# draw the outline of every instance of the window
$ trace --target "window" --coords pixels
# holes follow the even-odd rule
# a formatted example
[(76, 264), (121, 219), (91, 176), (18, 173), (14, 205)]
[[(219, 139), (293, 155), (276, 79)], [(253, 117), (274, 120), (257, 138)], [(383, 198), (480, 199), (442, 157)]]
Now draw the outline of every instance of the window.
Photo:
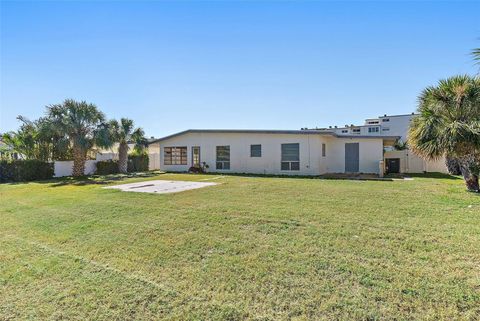
[(230, 168), (230, 146), (217, 146), (216, 149), (216, 169), (219, 170), (229, 170)]
[(387, 128), (382, 128), (382, 131), (388, 131), (391, 129)]
[(164, 150), (164, 165), (187, 165), (187, 147), (165, 147)]
[(360, 129), (359, 128), (355, 128), (351, 130), (353, 131), (351, 132), (356, 133), (360, 133)]
[(288, 144), (282, 144), (281, 147), (281, 170), (299, 170), (300, 168), (299, 157), (299, 143), (292, 143)]
[(378, 133), (379, 131), (379, 127), (369, 127), (368, 130), (369, 133)]
[(391, 120), (388, 118), (384, 118), (386, 119), (382, 119), (382, 122), (388, 122)]
[(322, 157), (326, 157), (326, 144), (324, 143), (322, 143)]
[(348, 133), (348, 130), (343, 130), (340, 132), (344, 133)]
[(371, 124), (377, 124), (380, 122), (378, 121), (369, 121), (366, 123)]
[(262, 156), (261, 145), (259, 144), (255, 144), (257, 145), (250, 145), (250, 157), (260, 157)]

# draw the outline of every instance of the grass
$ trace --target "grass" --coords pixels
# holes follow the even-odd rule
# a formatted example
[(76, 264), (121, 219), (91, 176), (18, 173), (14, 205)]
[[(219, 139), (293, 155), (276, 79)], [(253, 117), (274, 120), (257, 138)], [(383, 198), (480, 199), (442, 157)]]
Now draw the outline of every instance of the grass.
[(184, 180), (205, 180), (215, 176), (176, 174), (128, 178), (117, 177), (77, 180), (56, 180), (48, 182), (0, 185), (0, 320), (43, 320), (150, 320), (154, 319), (183, 320), (478, 320), (480, 316), (480, 196), (466, 192), (462, 180), (440, 176), (432, 177), (418, 176), (412, 181), (363, 181), (227, 176), (214, 180), (221, 185), (174, 194), (162, 195), (124, 192), (100, 188), (106, 184), (155, 179)]

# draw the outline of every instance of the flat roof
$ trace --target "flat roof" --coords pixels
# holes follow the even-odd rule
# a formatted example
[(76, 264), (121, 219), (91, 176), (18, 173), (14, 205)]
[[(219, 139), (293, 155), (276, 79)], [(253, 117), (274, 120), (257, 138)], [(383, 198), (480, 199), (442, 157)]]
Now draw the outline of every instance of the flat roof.
[(397, 139), (401, 136), (393, 136), (371, 135), (339, 135), (332, 131), (320, 130), (264, 130), (242, 129), (189, 129), (184, 131), (183, 131), (170, 135), (150, 141), (148, 144), (152, 144), (158, 142), (175, 137), (189, 133), (232, 133), (261, 134), (291, 134), (306, 135), (310, 134), (317, 135), (327, 135), (339, 138), (366, 138)]
[(411, 113), (407, 114), (393, 115), (383, 115), (378, 117), (378, 118), (382, 118), (397, 117), (411, 116), (420, 115), (417, 113)]

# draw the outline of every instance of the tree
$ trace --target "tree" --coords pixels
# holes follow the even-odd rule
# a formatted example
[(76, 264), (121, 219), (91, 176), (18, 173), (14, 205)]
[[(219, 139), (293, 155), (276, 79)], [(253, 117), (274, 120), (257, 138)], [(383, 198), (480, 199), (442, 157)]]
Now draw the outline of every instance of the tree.
[(53, 154), (55, 146), (52, 134), (50, 131), (46, 130), (48, 121), (46, 118), (41, 118), (32, 122), (25, 117), (19, 116), (16, 118), (22, 123), (20, 127), (17, 131), (13, 131), (6, 133), (2, 136), (4, 143), (8, 145), (10, 149), (19, 154), (23, 159), (34, 159), (44, 161), (49, 161), (53, 159)]
[(449, 155), (446, 155), (445, 162), (445, 164), (447, 168), (449, 174), (454, 175), (461, 175), (460, 165), (458, 159)]
[(409, 145), (413, 152), (427, 159), (437, 159), (446, 155), (457, 158), (468, 190), (479, 192), (480, 136), (480, 78), (462, 75), (439, 81), (438, 85), (427, 88), (419, 95), (418, 116), (413, 119), (409, 131)]
[(119, 165), (119, 173), (127, 173), (128, 165), (128, 159), (129, 143), (135, 144), (135, 150), (140, 151), (144, 149), (146, 141), (144, 137), (144, 132), (142, 128), (134, 128), (134, 124), (133, 120), (125, 118), (121, 118), (120, 123), (116, 120), (111, 120), (108, 124), (111, 139), (110, 139), (112, 143), (118, 143)]
[(104, 146), (108, 143), (105, 140), (105, 133), (106, 127), (104, 126), (105, 116), (95, 105), (84, 101), (78, 102), (71, 99), (67, 99), (62, 104), (58, 104), (47, 106), (47, 115), (51, 122), (57, 133), (64, 136), (69, 142), (72, 149), (73, 157), (73, 168), (72, 175), (77, 177), (84, 175), (85, 164), (88, 152), (95, 146)]
[(477, 48), (472, 50), (473, 59), (478, 63), (476, 64), (480, 64), (480, 48)]

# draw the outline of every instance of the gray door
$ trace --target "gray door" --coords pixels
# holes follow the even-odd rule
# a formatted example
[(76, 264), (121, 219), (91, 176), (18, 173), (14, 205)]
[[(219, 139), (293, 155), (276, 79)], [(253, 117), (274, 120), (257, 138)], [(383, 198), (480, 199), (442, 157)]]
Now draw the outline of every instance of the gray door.
[(353, 173), (355, 172), (359, 172), (359, 143), (346, 143), (345, 146), (345, 172), (349, 172)]

